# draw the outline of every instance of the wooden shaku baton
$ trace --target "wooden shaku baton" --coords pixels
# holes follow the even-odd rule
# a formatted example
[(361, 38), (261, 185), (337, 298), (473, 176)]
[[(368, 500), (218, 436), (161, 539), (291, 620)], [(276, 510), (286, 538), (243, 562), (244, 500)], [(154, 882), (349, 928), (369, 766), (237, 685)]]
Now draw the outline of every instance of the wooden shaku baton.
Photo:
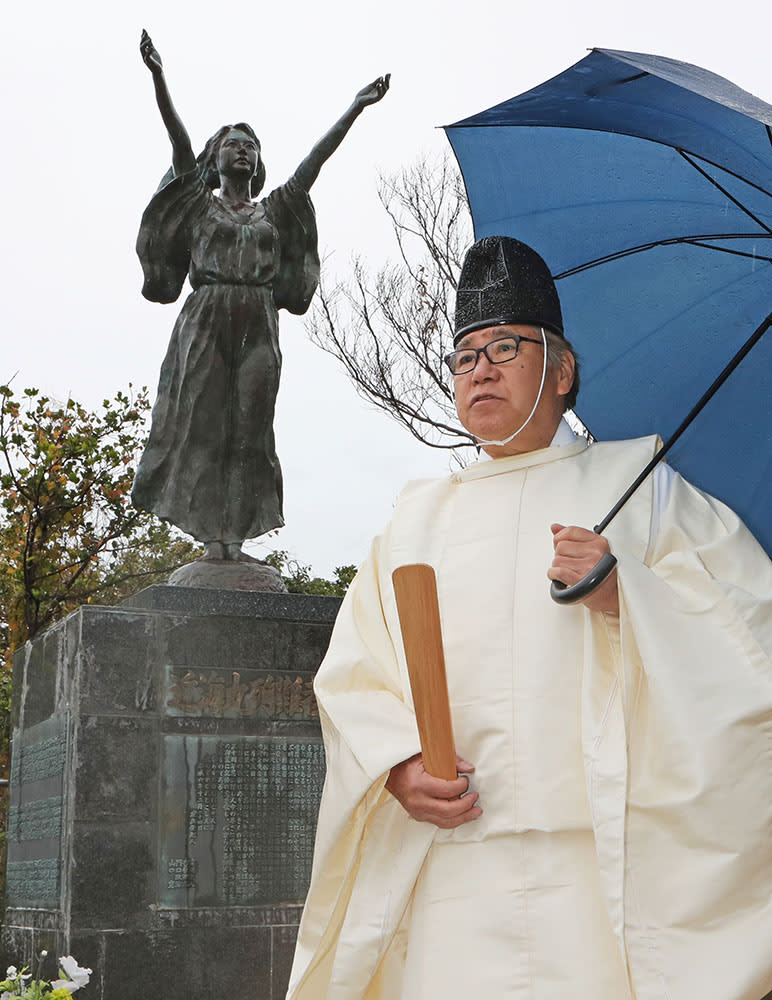
[(453, 736), (446, 676), (435, 574), (431, 566), (424, 564), (412, 564), (399, 567), (393, 572), (392, 577), (417, 720), (425, 770), (432, 776), (452, 781), (457, 777), (455, 748)]

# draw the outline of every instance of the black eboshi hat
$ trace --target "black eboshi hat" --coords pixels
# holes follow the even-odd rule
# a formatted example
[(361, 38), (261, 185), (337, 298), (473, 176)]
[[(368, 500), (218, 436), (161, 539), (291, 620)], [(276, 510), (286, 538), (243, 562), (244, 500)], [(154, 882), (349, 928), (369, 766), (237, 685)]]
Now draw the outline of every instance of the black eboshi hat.
[(484, 327), (508, 324), (525, 324), (545, 327), (560, 336), (564, 335), (561, 309), (556, 287), (546, 263), (532, 248), (513, 238), (505, 236), (490, 236), (475, 242), (467, 252), (463, 263), (456, 296), (455, 328), (454, 345), (462, 336)]

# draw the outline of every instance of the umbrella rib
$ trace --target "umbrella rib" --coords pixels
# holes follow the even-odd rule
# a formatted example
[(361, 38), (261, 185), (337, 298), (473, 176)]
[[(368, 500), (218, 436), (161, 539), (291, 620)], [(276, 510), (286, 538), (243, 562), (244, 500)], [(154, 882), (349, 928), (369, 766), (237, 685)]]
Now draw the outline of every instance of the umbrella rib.
[[(683, 244), (702, 245), (694, 242), (700, 240), (737, 239), (753, 239), (766, 238), (765, 234), (733, 233), (725, 233), (723, 234), (696, 234), (691, 236), (675, 237), (651, 242), (611, 253), (576, 266), (553, 276), (557, 280), (577, 274), (594, 267), (662, 246)], [(724, 247), (708, 246), (705, 248), (727, 252), (739, 252), (728, 250)]]
[(678, 147), (677, 151), (681, 157), (704, 177), (737, 207), (747, 215), (755, 222), (769, 233), (772, 234), (772, 229), (767, 225), (745, 206), (714, 178), (696, 163), (692, 157), (682, 149)]
[(696, 239), (685, 241), (694, 246), (713, 250), (717, 250), (726, 253), (748, 258), (754, 260), (772, 263), (772, 257), (746, 252), (725, 247), (715, 246), (708, 243), (703, 243)]
[(591, 99), (622, 85), (637, 81), (651, 75), (648, 71), (643, 71), (633, 75), (619, 79), (611, 80), (597, 87), (588, 88), (587, 93), (587, 97)]
[(664, 457), (671, 448), (679, 439), (710, 400), (772, 325), (772, 313), (770, 313), (745, 342), (690, 411), (676, 430), (661, 447), (624, 494), (599, 524), (594, 527), (594, 532), (600, 534), (604, 531), (654, 468)]

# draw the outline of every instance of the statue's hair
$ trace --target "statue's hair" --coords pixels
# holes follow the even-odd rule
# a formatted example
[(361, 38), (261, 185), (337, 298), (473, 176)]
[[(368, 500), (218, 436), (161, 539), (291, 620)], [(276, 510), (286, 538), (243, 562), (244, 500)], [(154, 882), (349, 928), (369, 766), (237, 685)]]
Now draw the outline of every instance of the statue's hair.
[(256, 134), (250, 125), (242, 121), (233, 125), (224, 125), (212, 136), (208, 139), (203, 150), (197, 159), (198, 167), (205, 182), (212, 190), (220, 187), (220, 179), (217, 167), (217, 159), (220, 146), (225, 136), (232, 130), (238, 130), (249, 136), (255, 143), (257, 147), (258, 157), (255, 175), (251, 178), (250, 191), (252, 197), (256, 197), (264, 185), (266, 176), (266, 170), (261, 154), (261, 144)]

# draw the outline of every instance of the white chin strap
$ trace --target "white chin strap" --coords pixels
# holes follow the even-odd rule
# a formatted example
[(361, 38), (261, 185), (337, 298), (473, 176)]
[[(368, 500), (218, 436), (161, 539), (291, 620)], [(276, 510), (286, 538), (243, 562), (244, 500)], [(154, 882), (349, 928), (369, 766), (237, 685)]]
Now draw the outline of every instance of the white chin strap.
[(503, 440), (486, 440), (476, 437), (477, 444), (481, 446), (502, 446), (507, 444), (522, 432), (530, 422), (534, 415), (539, 404), (541, 398), (546, 377), (547, 365), (547, 346), (546, 335), (543, 327), (540, 327), (540, 331), (543, 345), (543, 365), (541, 381), (536, 400), (531, 411), (526, 419), (519, 428)]

